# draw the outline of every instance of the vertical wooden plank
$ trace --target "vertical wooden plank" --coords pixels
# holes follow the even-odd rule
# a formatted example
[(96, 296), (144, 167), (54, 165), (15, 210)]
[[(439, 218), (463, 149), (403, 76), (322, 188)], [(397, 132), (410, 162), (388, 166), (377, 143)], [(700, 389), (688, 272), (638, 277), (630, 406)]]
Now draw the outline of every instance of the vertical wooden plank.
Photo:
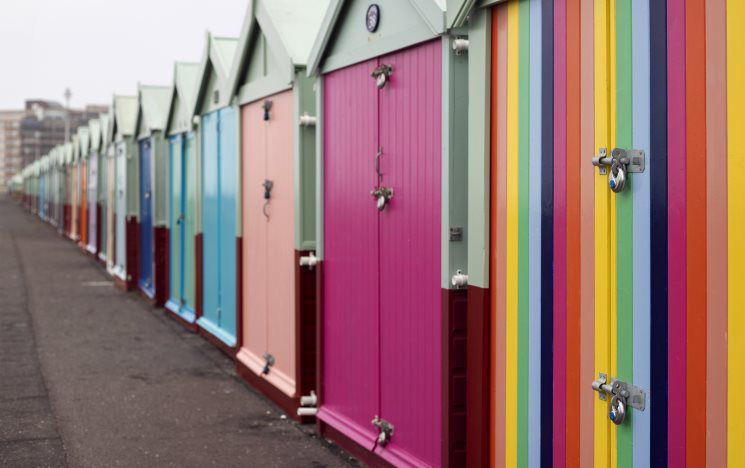
[(581, 185), (580, 154), (581, 124), (580, 120), (581, 102), (580, 38), (581, 34), (581, 23), (580, 0), (567, 0), (566, 11), (566, 244), (566, 392), (566, 412), (568, 416), (564, 425), (566, 434), (566, 466), (577, 466), (579, 462), (579, 453), (580, 403), (580, 329), (581, 251), (580, 222)]
[(685, 466), (687, 416), (686, 411), (686, 264), (687, 227), (686, 222), (686, 87), (685, 64), (686, 55), (685, 32), (685, 0), (668, 0), (668, 133), (670, 158), (668, 169), (668, 204), (669, 288), (668, 346), (669, 378), (668, 386), (671, 390), (668, 395), (668, 459), (670, 466)]
[[(554, 5), (554, 173), (553, 187), (554, 211), (554, 300), (553, 323), (554, 328), (553, 377), (554, 394), (566, 393), (567, 337), (567, 119), (567, 0), (557, 0)], [(566, 466), (566, 404), (553, 407), (553, 466)]]
[(706, 466), (706, 443), (691, 443), (706, 440), (706, 404), (706, 385), (702, 385), (706, 380), (707, 272), (706, 228), (707, 224), (706, 199), (707, 174), (706, 169), (706, 17), (705, 0), (687, 0), (685, 7), (685, 43), (686, 77), (685, 81), (686, 119), (686, 172), (685, 176), (686, 196), (686, 353), (686, 444), (685, 459), (688, 466)]
[[(650, 157), (650, 25), (649, 2), (645, 0), (632, 0), (631, 9), (631, 24), (632, 36), (631, 40), (632, 94), (632, 137), (634, 149), (642, 149), (647, 156), (645, 173), (633, 174), (633, 182), (630, 188), (633, 194), (633, 332), (633, 383), (644, 389), (650, 389), (650, 346), (651, 328), (650, 265), (650, 173), (655, 162)], [(633, 441), (633, 466), (647, 466), (650, 462), (650, 417), (652, 403), (651, 398), (647, 403), (647, 410), (634, 413), (630, 422)]]
[(706, 395), (706, 466), (725, 466), (727, 461), (727, 292), (727, 122), (727, 74), (726, 21), (725, 0), (706, 1), (706, 142), (707, 280)]
[[(611, 299), (610, 289), (611, 267), (609, 259), (610, 245), (610, 200), (607, 177), (601, 175), (595, 168), (595, 276), (608, 280), (595, 285), (595, 340), (594, 353), (595, 368), (593, 374), (608, 373), (611, 367), (609, 314)], [(594, 67), (595, 149), (610, 147), (610, 112), (609, 83), (610, 79), (609, 58), (610, 0), (595, 0), (594, 37)], [(611, 467), (610, 450), (610, 428), (607, 413), (608, 409), (606, 403), (594, 397), (594, 426), (595, 430), (594, 445), (594, 467)]]
[(530, 0), (519, 0), (518, 95), (518, 201), (518, 211), (517, 215), (518, 229), (517, 251), (518, 261), (517, 345), (518, 372), (517, 389), (517, 415), (518, 447), (517, 462), (521, 467), (528, 464), (528, 406), (529, 388), (528, 383), (529, 361), (529, 286), (530, 282), (529, 247), (530, 225), (529, 227), (530, 169)]
[(741, 339), (745, 334), (745, 316), (742, 312), (742, 306), (745, 302), (745, 246), (742, 241), (745, 235), (745, 187), (738, 181), (745, 168), (745, 89), (742, 85), (745, 80), (745, 56), (742, 52), (742, 45), (745, 41), (745, 2), (738, 0), (728, 0), (726, 5), (727, 19), (727, 75), (728, 187), (728, 296), (729, 306), (728, 329), (728, 446), (728, 466), (735, 466), (745, 461), (745, 422), (742, 417), (745, 412), (745, 401), (740, 392), (745, 382), (745, 340)]
[(580, 322), (580, 352), (579, 423), (580, 432), (579, 439), (579, 467), (590, 468), (593, 464), (594, 441), (593, 418), (593, 400), (597, 398), (587, 382), (592, 382), (596, 377), (594, 373), (594, 295), (595, 291), (594, 238), (594, 169), (589, 159), (595, 154), (594, 135), (594, 11), (593, 0), (580, 0), (580, 80), (581, 100), (580, 109), (581, 141), (580, 157), (581, 211), (580, 244), (581, 278), (580, 299), (581, 303)]
[[(542, 134), (541, 163), (541, 380), (545, 382), (553, 382), (553, 312), (554, 280), (553, 276), (554, 264), (553, 242), (554, 216), (553, 200), (554, 160), (554, 78), (554, 0), (543, 0), (541, 17), (542, 29), (542, 48), (541, 65), (542, 71), (541, 130)], [(554, 401), (552, 392), (541, 392), (541, 467), (548, 467), (552, 466), (553, 438), (553, 415)]]
[(651, 308), (654, 312), (651, 318), (651, 334), (650, 423), (650, 464), (654, 466), (664, 466), (667, 462), (667, 423), (668, 361), (667, 336), (668, 298), (667, 189), (667, 45), (667, 2), (649, 2), (650, 12), (650, 61), (650, 159), (652, 163), (650, 167), (650, 218), (654, 220), (650, 227), (650, 290)]
[(532, 468), (540, 468), (541, 458), (541, 374), (541, 193), (540, 189), (541, 185), (542, 117), (541, 113), (542, 103), (542, 24), (542, 0), (531, 0), (530, 5), (530, 164), (529, 184), (532, 189), (529, 192), (529, 295), (529, 340), (528, 429), (528, 456), (527, 465)]
[(506, 378), (506, 429), (505, 458), (507, 466), (515, 466), (517, 462), (517, 432), (512, 429), (517, 427), (518, 335), (518, 252), (519, 154), (519, 17), (520, 10), (518, 2), (509, 2), (507, 6), (508, 23), (507, 112), (507, 185), (506, 200), (507, 214), (506, 240), (507, 244), (506, 261)]

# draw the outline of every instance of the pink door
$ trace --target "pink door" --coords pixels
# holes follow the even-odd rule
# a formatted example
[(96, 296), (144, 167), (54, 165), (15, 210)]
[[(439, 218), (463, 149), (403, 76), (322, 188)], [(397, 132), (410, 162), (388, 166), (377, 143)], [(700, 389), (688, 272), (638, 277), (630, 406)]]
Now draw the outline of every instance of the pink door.
[(323, 401), (318, 417), (367, 449), (374, 449), (377, 433), (370, 422), (379, 412), (379, 365), (378, 222), (378, 215), (369, 192), (376, 183), (374, 160), (377, 148), (377, 91), (371, 82), (370, 71), (377, 66), (374, 60), (324, 75), (324, 199), (323, 358), (323, 386), (321, 390)]
[[(296, 392), (295, 282), (294, 223), (293, 132), (293, 91), (287, 91), (261, 101), (247, 105), (243, 109), (244, 198), (244, 295), (243, 348), (239, 354), (241, 361), (291, 398)], [(264, 105), (266, 101), (272, 102), (268, 120), (264, 120)], [(266, 370), (266, 356), (271, 356), (275, 363)], [(267, 182), (271, 183), (269, 198), (265, 198)]]
[(390, 81), (379, 93), (379, 138), (382, 155), (380, 159), (383, 186), (393, 188), (393, 199), (380, 215), (380, 362), (381, 376), (380, 417), (394, 425), (394, 435), (388, 445), (377, 452), (396, 466), (404, 463), (434, 465), (440, 464), (441, 410), (441, 291), (440, 287), (441, 223), (441, 42), (433, 42), (380, 58), (380, 64), (390, 65), (393, 69)]
[[(441, 302), (440, 298), (441, 176), (441, 43), (434, 41), (330, 74), (324, 78), (325, 171), (324, 310), (324, 412), (336, 410), (349, 420), (376, 452), (394, 465), (439, 465), (441, 442)], [(393, 436), (385, 446), (374, 444), (379, 431), (370, 423), (375, 415), (393, 426)], [(378, 91), (369, 73), (383, 63), (394, 69), (386, 86)], [(369, 192), (379, 185), (393, 190), (393, 198), (381, 212)], [(379, 150), (380, 185), (375, 168), (375, 156)]]

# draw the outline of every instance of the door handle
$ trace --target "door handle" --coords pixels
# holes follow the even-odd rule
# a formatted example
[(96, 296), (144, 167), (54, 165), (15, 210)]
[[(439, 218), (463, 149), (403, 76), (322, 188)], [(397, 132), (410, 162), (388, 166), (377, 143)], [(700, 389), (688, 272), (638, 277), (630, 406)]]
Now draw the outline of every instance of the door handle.
[(606, 374), (600, 373), (599, 378), (592, 383), (593, 390), (597, 392), (600, 400), (606, 401), (610, 398), (609, 418), (616, 426), (621, 424), (625, 421), (628, 407), (636, 409), (644, 412), (646, 404), (646, 393), (643, 389), (618, 379), (611, 378), (610, 383)]
[(379, 211), (383, 211), (393, 196), (393, 189), (391, 188), (381, 186), (371, 191), (371, 195), (376, 201), (376, 206)]

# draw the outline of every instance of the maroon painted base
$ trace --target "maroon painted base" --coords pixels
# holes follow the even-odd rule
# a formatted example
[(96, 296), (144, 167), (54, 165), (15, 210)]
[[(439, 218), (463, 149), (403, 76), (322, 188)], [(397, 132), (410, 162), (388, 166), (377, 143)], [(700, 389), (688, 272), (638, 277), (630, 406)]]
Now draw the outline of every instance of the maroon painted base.
[(241, 361), (236, 358), (236, 370), (239, 376), (254, 388), (262, 393), (279, 407), (291, 418), (299, 422), (304, 422), (302, 417), (297, 416), (296, 411), (299, 406), (299, 396), (290, 397), (281, 391), (251, 370)]
[[(311, 251), (295, 251), (295, 258), (295, 321), (296, 383), (298, 396), (307, 395), (317, 388), (317, 352), (318, 348), (317, 335), (317, 313), (316, 309), (317, 301), (317, 268), (311, 269), (299, 266), (300, 257), (309, 255)], [(298, 419), (304, 423), (311, 422), (316, 418), (310, 417)]]
[(192, 323), (185, 320), (179, 315), (175, 313), (167, 307), (164, 307), (165, 315), (177, 322), (183, 327), (189, 331), (197, 333), (198, 329), (196, 322)]
[(98, 258), (98, 254), (101, 252), (102, 224), (103, 224), (102, 219), (102, 207), (100, 203), (96, 203), (96, 221), (97, 219), (96, 228), (96, 243), (94, 255)]
[(467, 290), (459, 290), (443, 289), (442, 294), (442, 323), (443, 337), (442, 348), (443, 352), (442, 411), (442, 445), (441, 449), (443, 466), (466, 466), (467, 420), (467, 381), (466, 377), (467, 363), (467, 323), (468, 319), (467, 300)]
[(383, 467), (388, 468), (393, 466), (378, 456), (362, 447), (342, 433), (331, 426), (319, 420), (318, 421), (318, 431), (322, 436), (338, 445), (360, 461), (366, 466), (371, 467)]
[(136, 218), (132, 216), (128, 216), (126, 219), (126, 254), (127, 276), (127, 290), (132, 290), (136, 288), (137, 283), (139, 276), (139, 224)]
[(167, 299), (169, 287), (169, 277), (168, 273), (169, 265), (169, 250), (168, 246), (169, 232), (168, 228), (161, 226), (153, 227), (154, 251), (155, 255), (153, 272), (155, 285), (153, 302), (156, 307), (163, 307)]
[(468, 383), (467, 404), (467, 466), (487, 466), (489, 462), (489, 418), (490, 398), (489, 393), (490, 371), (490, 299), (489, 290), (469, 285), (468, 290), (467, 357), (467, 379)]
[(235, 347), (231, 347), (227, 345), (221, 340), (202, 328), (198, 327), (197, 333), (217, 348), (227, 356), (235, 361), (235, 357), (237, 353), (239, 348)]
[(243, 325), (243, 270), (243, 246), (242, 237), (236, 237), (236, 306), (236, 349), (240, 350), (243, 343), (242, 335)]

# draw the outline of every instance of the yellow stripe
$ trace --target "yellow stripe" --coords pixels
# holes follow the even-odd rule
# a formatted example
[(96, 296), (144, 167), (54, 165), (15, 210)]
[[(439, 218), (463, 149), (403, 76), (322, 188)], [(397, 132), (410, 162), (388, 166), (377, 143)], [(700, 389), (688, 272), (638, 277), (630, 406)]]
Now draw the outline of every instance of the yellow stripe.
[(745, 80), (745, 56), (741, 45), (745, 42), (745, 2), (741, 0), (727, 0), (727, 82), (728, 142), (728, 263), (728, 298), (729, 302), (728, 331), (728, 466), (741, 466), (745, 457), (745, 400), (741, 393), (745, 383), (745, 340), (741, 339), (745, 334), (745, 315), (743, 309), (745, 302), (745, 248), (743, 241), (745, 237), (745, 186), (739, 178), (745, 170), (745, 90), (742, 85)]
[[(609, 230), (610, 224), (610, 193), (606, 176), (600, 176), (596, 168), (595, 185), (595, 273), (598, 280), (595, 285), (595, 375), (610, 372), (610, 330), (609, 326), (610, 292), (609, 282), (611, 273), (609, 260), (610, 238)], [(609, 114), (610, 110), (608, 98), (610, 73), (608, 66), (609, 54), (608, 32), (609, 28), (608, 0), (595, 0), (594, 40), (595, 96), (594, 102), (595, 110), (595, 149), (606, 148), (610, 153)], [(598, 468), (610, 467), (610, 432), (607, 403), (595, 398), (594, 425), (595, 429), (594, 446), (594, 466)]]
[(509, 2), (508, 7), (508, 27), (507, 140), (507, 224), (506, 233), (507, 237), (506, 292), (506, 395), (505, 418), (506, 427), (505, 462), (507, 467), (517, 466), (517, 329), (518, 255), (518, 97), (519, 80), (518, 73), (519, 31), (519, 2)]
[[(618, 375), (617, 362), (617, 353), (618, 345), (617, 341), (618, 333), (617, 327), (618, 319), (617, 308), (618, 300), (617, 255), (617, 211), (615, 195), (609, 195), (610, 209), (610, 225), (609, 229), (610, 245), (610, 253), (609, 257), (610, 267), (610, 274), (609, 278), (610, 292), (609, 342), (610, 348), (610, 372), (613, 377)], [(617, 62), (616, 53), (617, 49), (616, 32), (616, 0), (611, 0), (608, 13), (610, 30), (609, 47), (610, 88), (609, 92), (610, 114), (610, 143), (609, 148), (615, 148), (617, 143), (617, 103), (616, 99), (617, 89)], [(617, 432), (613, 426), (610, 430), (610, 460), (612, 468), (617, 468)]]

